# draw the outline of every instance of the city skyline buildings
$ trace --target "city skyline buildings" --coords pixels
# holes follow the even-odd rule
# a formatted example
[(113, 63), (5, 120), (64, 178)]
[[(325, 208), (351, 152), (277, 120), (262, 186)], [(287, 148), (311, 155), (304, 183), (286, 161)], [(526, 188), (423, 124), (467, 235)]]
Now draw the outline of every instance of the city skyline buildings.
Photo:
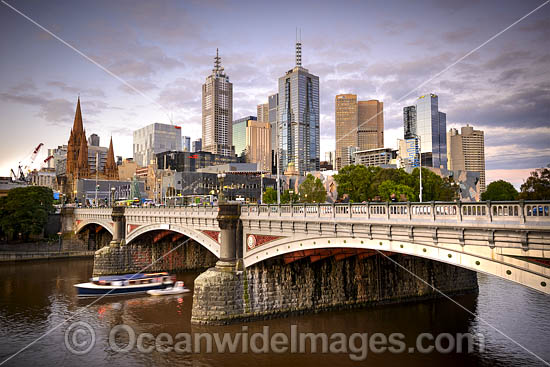
[[(138, 3), (132, 13), (120, 13), (116, 4), (100, 3), (92, 7), (80, 3), (81, 13), (69, 12), (70, 5), (55, 2), (47, 7), (39, 3), (23, 7), (22, 11), (40, 19), (46, 27), (56, 24), (69, 27), (69, 20), (80, 23), (69, 36), (61, 30), (55, 32), (89, 55), (95, 55), (115, 73), (163, 105), (194, 140), (201, 135), (199, 88), (215, 46), (223, 44), (223, 61), (231, 63), (231, 81), (239, 86), (239, 95), (234, 98), (237, 117), (255, 113), (255, 106), (270, 92), (288, 61), (288, 38), (294, 38), (294, 26), (300, 23), (307, 38), (307, 64), (321, 79), (321, 151), (334, 150), (333, 109), (334, 94), (352, 90), (360, 95), (377, 97), (385, 102), (386, 146), (394, 145), (395, 138), (402, 136), (401, 109), (424, 91), (435, 91), (445, 103), (449, 127), (459, 127), (470, 121), (485, 131), (488, 181), (498, 173), (498, 177), (527, 177), (529, 169), (548, 164), (543, 143), (549, 136), (542, 122), (547, 120), (545, 93), (534, 93), (543, 79), (530, 79), (530, 75), (543, 75), (539, 58), (542, 52), (537, 24), (547, 16), (547, 7), (530, 16), (465, 60), (399, 103), (399, 99), (500, 29), (503, 25), (526, 13), (530, 5), (508, 2), (498, 15), (488, 12), (495, 4), (491, 2), (465, 3), (451, 12), (448, 4), (405, 6), (410, 17), (406, 32), (398, 34), (403, 27), (388, 25), (390, 8), (373, 5), (379, 15), (376, 27), (369, 27), (368, 35), (379, 42), (371, 42), (358, 35), (368, 27), (356, 17), (366, 7), (359, 3), (317, 9), (316, 21), (295, 19), (308, 8), (298, 4), (291, 18), (285, 18), (286, 35), (278, 28), (261, 28), (252, 33), (244, 28), (221, 32), (221, 23), (206, 15), (212, 5), (188, 10), (191, 18), (203, 19), (199, 30), (180, 17), (182, 11), (167, 2), (147, 11), (149, 16), (163, 21), (131, 23), (146, 9)], [(44, 33), (13, 13), (3, 12), (2, 17), (4, 28), (13, 30), (13, 37), (3, 43), (5, 61), (11, 73), (3, 73), (2, 100), (6, 130), (2, 132), (18, 145), (7, 142), (2, 149), (2, 171), (6, 173), (40, 141), (50, 148), (63, 144), (63, 139), (56, 133), (70, 124), (71, 107), (78, 91), (86, 99), (86, 120), (95, 125), (88, 126), (106, 141), (112, 133), (117, 155), (131, 157), (132, 130), (153, 121), (167, 122), (165, 115), (155, 106), (59, 43), (46, 41), (36, 36)], [(116, 16), (117, 24), (144, 32), (111, 32), (109, 26), (99, 30), (92, 25), (100, 16)], [(223, 12), (224, 17), (245, 13), (257, 20), (261, 9), (236, 6)], [(516, 53), (513, 64), (517, 78), (502, 78), (513, 66), (503, 57)], [(23, 57), (21, 48), (9, 47), (12, 43), (25, 45), (28, 54), (41, 57)], [(177, 35), (178, 48), (169, 48), (170, 35)], [(274, 4), (273, 12), (281, 11), (287, 4)], [(154, 46), (153, 53), (145, 53), (145, 45)], [(341, 25), (354, 26), (354, 35)], [(181, 21), (171, 22), (167, 17), (178, 16)], [(39, 71), (32, 65), (41, 59)], [(330, 17), (337, 10), (343, 17)], [(528, 104), (509, 102), (531, 100)], [(100, 41), (103, 35), (108, 35), (107, 42)], [(159, 54), (158, 60), (146, 55)], [(243, 44), (252, 52), (244, 53)], [(429, 32), (436, 25), (439, 32)], [(439, 48), (427, 47), (438, 43)], [(20, 68), (12, 67), (15, 60)], [(64, 72), (58, 73), (60, 64)]]
[(485, 161), (484, 136), (484, 132), (480, 130), (476, 130), (468, 124), (461, 128), (459, 133), (457, 129), (451, 128), (447, 133), (447, 140), (448, 170), (454, 170), (471, 171), (480, 173), (480, 189), (483, 193), (486, 188)]

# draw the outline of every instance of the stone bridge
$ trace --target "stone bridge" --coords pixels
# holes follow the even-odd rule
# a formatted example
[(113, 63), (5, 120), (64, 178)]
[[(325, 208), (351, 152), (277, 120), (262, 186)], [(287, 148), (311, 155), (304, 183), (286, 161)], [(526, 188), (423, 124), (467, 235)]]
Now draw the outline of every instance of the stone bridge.
[[(240, 313), (249, 316), (259, 314), (250, 298), (253, 292), (265, 293), (265, 286), (285, 304), (286, 291), (280, 291), (281, 284), (291, 280), (272, 279), (269, 285), (250, 285), (270, 273), (269, 266), (283, 273), (286, 267), (296, 269), (290, 278), (294, 279), (308, 269), (297, 268), (298, 264), (310, 266), (328, 261), (334, 270), (339, 262), (366, 261), (375, 255), (394, 262), (416, 259), (413, 265), (420, 270), (438, 263), (436, 273), (446, 274), (431, 283), (448, 284), (452, 290), (452, 282), (470, 273), (455, 273), (455, 267), (490, 274), (550, 295), (550, 202), (477, 202), (473, 203), (450, 202), (410, 203), (260, 205), (223, 204), (219, 207), (112, 208), (84, 208), (65, 211), (64, 230), (77, 233), (92, 225), (106, 230), (114, 236), (110, 245), (96, 252), (96, 260), (105, 254), (107, 248), (127, 248), (153, 230), (158, 236), (171, 235), (194, 240), (219, 259), (215, 267), (200, 275), (195, 282), (194, 322), (239, 318)], [(369, 272), (378, 272), (379, 281), (384, 274), (379, 272), (392, 266), (387, 260), (383, 268), (378, 261)], [(240, 305), (234, 313), (223, 311), (230, 297), (236, 298), (228, 303)], [(223, 293), (223, 289), (234, 289), (222, 300), (209, 298), (211, 294)], [(120, 272), (137, 270), (126, 263)], [(304, 299), (315, 298), (313, 303), (318, 302), (321, 296), (309, 294)], [(274, 305), (264, 305), (258, 311), (264, 312)], [(102, 275), (116, 268), (98, 270)], [(380, 283), (377, 298), (382, 300)], [(355, 263), (346, 267), (368, 266)], [(209, 307), (216, 302), (221, 304), (217, 307)]]

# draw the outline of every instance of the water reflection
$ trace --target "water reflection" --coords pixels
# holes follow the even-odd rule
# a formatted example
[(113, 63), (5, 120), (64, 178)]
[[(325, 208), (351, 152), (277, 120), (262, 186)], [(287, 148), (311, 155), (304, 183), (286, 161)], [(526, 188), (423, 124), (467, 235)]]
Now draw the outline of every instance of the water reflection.
[[(107, 364), (130, 366), (139, 364), (148, 366), (181, 364), (207, 366), (255, 364), (265, 366), (290, 365), (312, 366), (357, 365), (345, 354), (241, 354), (219, 354), (163, 353), (156, 351), (144, 354), (134, 350), (128, 353), (114, 353), (108, 344), (109, 332), (115, 325), (125, 324), (133, 328), (136, 334), (149, 333), (155, 336), (165, 332), (174, 337), (179, 333), (249, 333), (261, 332), (264, 325), (269, 327), (271, 335), (277, 332), (289, 333), (291, 325), (296, 325), (299, 331), (330, 334), (341, 332), (350, 335), (355, 332), (388, 334), (396, 332), (404, 334), (407, 345), (414, 345), (416, 336), (421, 333), (482, 333), (485, 337), (486, 352), (470, 354), (433, 354), (405, 353), (394, 355), (369, 353), (367, 359), (368, 365), (403, 366), (447, 365), (446, 367), (468, 365), (530, 365), (543, 364), (534, 357), (487, 325), (489, 323), (545, 359), (550, 361), (550, 351), (547, 347), (550, 337), (550, 327), (546, 321), (550, 316), (550, 308), (547, 297), (523, 287), (491, 277), (479, 275), (480, 295), (467, 295), (454, 298), (474, 314), (468, 313), (448, 300), (442, 299), (403, 305), (394, 305), (358, 310), (313, 314), (227, 326), (196, 326), (190, 324), (192, 301), (192, 293), (162, 297), (140, 296), (122, 296), (106, 297), (98, 301), (94, 299), (78, 299), (73, 284), (88, 280), (92, 270), (92, 260), (64, 260), (37, 263), (21, 263), (0, 266), (0, 362), (45, 333), (50, 333), (24, 352), (8, 362), (5, 366), (70, 365), (103, 366)], [(64, 335), (67, 325), (57, 326), (71, 316), (92, 326), (96, 334), (96, 344), (89, 354), (81, 356), (72, 355), (64, 348)], [(191, 289), (197, 273), (177, 274)], [(126, 339), (124, 335), (117, 337), (118, 343), (124, 343)]]

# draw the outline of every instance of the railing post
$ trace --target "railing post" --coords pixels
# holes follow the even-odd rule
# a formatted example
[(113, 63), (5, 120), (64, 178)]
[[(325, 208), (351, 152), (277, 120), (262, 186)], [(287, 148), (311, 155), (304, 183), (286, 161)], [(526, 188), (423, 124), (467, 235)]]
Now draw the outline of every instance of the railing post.
[(492, 214), (492, 207), (491, 202), (489, 199), (487, 202), (487, 206), (488, 212), (489, 222), (492, 222), (493, 221)]
[(334, 203), (332, 205), (332, 217), (335, 218), (336, 211), (336, 207)]
[(290, 207), (290, 211), (291, 217), (294, 217), (293, 212), (294, 208), (293, 210), (293, 205), (291, 202)]
[(321, 207), (319, 202), (318, 204), (317, 202), (317, 217), (320, 217), (320, 207)]
[(520, 215), (520, 221), (521, 223), (525, 223), (526, 220), (525, 215), (525, 206), (524, 201), (522, 198), (520, 201), (519, 199)]
[(389, 221), (390, 217), (390, 202), (386, 202), (387, 220), (388, 219)]
[(409, 201), (407, 201), (407, 211), (409, 222), (412, 218), (411, 207), (411, 202)]
[(306, 204), (305, 202), (303, 205), (304, 215), (304, 217), (307, 217)]
[(279, 218), (282, 214), (281, 213), (282, 210), (281, 209), (281, 204), (278, 204), (278, 212)]
[(350, 203), (348, 203), (349, 217), (350, 218), (352, 218), (352, 204)]
[(435, 202), (433, 201), (431, 201), (431, 206), (432, 216), (432, 220), (435, 221), (436, 219), (435, 206)]
[(366, 207), (367, 205), (367, 219), (370, 219), (370, 202), (367, 202)]
[(462, 203), (459, 199), (456, 204), (457, 206), (457, 216), (458, 222), (462, 222)]

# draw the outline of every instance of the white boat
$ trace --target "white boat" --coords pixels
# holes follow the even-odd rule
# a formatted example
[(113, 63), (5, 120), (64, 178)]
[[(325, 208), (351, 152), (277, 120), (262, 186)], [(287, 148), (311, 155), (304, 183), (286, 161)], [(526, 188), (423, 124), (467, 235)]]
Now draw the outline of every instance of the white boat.
[(167, 287), (163, 289), (155, 289), (149, 290), (148, 289), (147, 294), (155, 296), (169, 295), (173, 295), (185, 293), (190, 292), (190, 289), (186, 288), (183, 281), (177, 281), (173, 287)]
[(79, 297), (104, 296), (110, 296), (134, 293), (144, 293), (149, 290), (160, 290), (173, 285), (176, 278), (170, 275), (166, 272), (160, 272), (158, 273), (143, 273), (120, 275), (95, 277), (90, 279), (90, 282), (85, 283), (75, 284)]

